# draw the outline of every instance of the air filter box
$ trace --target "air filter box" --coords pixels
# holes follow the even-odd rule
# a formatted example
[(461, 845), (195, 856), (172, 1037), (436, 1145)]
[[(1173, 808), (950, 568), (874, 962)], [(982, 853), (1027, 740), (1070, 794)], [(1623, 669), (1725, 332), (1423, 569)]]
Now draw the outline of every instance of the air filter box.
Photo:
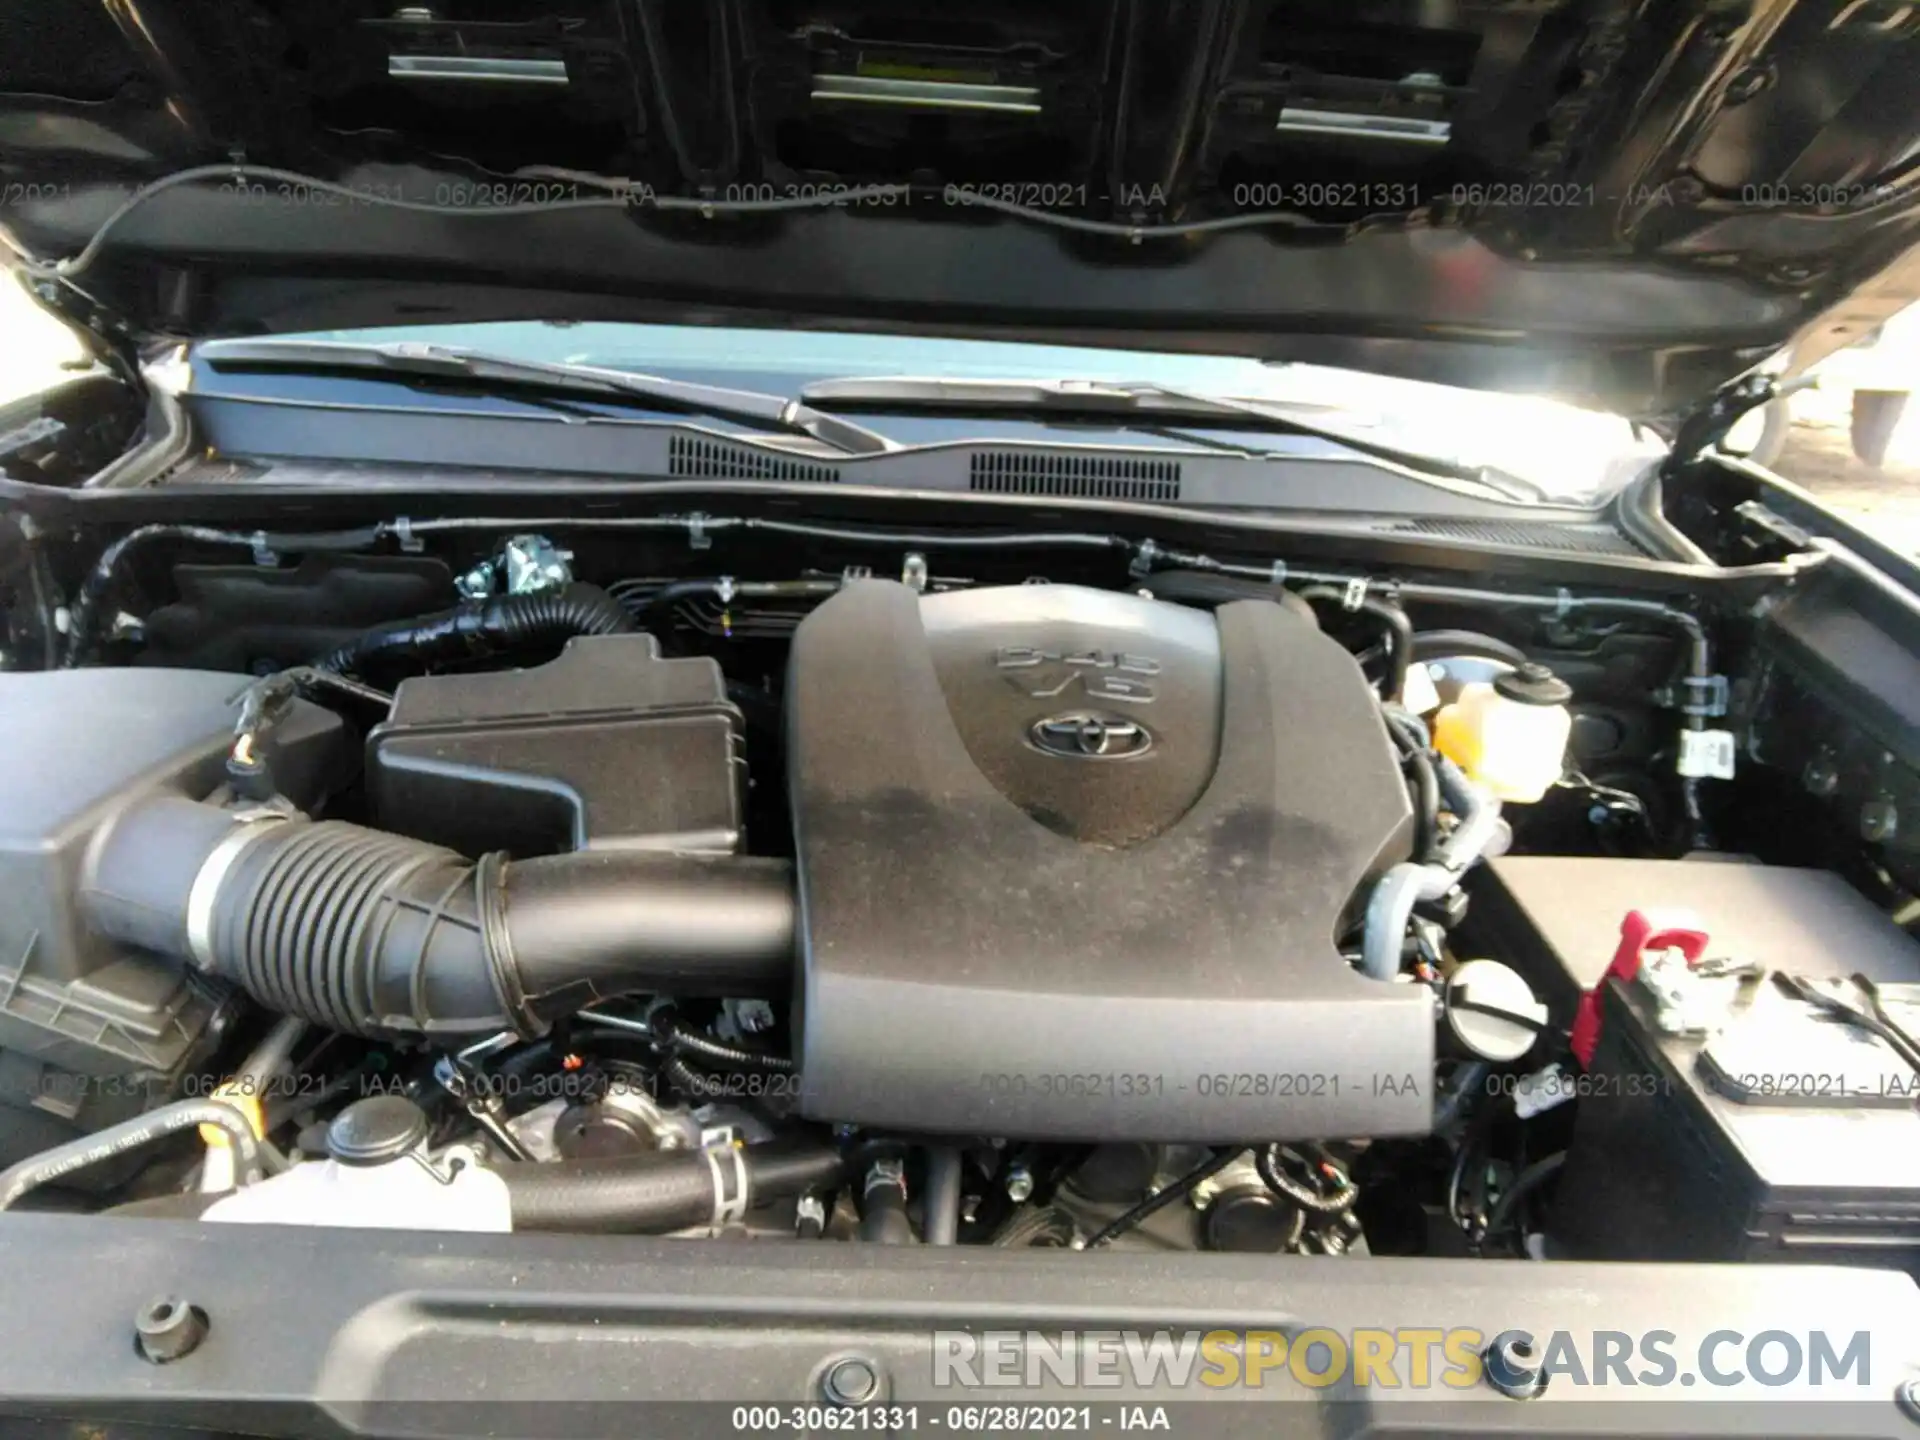
[[(175, 1094), (182, 1076), (202, 1061), (226, 1019), (225, 991), (175, 964), (108, 940), (86, 924), (79, 907), (89, 855), (128, 811), (153, 796), (174, 793), (200, 799), (220, 785), (244, 676), (195, 670), (102, 668), (0, 675), (0, 932), (0, 1166), (125, 1118)], [(301, 700), (272, 734), (275, 782), (295, 803), (310, 804), (337, 782), (350, 755), (338, 716)], [(72, 1184), (111, 1184), (114, 1166), (81, 1171)]]

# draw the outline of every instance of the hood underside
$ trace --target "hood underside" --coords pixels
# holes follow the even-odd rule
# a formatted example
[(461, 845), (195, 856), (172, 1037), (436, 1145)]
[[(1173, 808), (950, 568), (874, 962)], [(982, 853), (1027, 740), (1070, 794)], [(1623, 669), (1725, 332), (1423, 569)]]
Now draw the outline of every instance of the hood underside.
[(1603, 0), (969, 0), (440, 0), (422, 6), (285, 0), (9, 0), (0, 17), (0, 224), (35, 258), (71, 258), (140, 186), (194, 166), (251, 165), (160, 190), (119, 217), (81, 270), (37, 277), (45, 300), (86, 323), (141, 339), (518, 317), (673, 320), (929, 332), (1297, 358), (1489, 388), (1540, 391), (1640, 417), (1670, 416), (1786, 345), (1802, 364), (1859, 336), (1920, 293), (1909, 251), (1920, 223), (1920, 7), (1893, 0), (1745, 0), (1659, 4)]

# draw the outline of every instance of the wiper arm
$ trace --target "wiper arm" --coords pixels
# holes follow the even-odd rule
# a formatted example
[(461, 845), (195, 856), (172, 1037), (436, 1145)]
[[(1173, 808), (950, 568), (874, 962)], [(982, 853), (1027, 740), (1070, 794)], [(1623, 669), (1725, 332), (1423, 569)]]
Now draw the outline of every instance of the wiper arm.
[(803, 400), (820, 405), (884, 408), (891, 405), (971, 411), (1066, 411), (1085, 414), (1201, 420), (1258, 421), (1265, 429), (1322, 439), (1424, 476), (1444, 478), (1482, 486), (1510, 499), (1538, 502), (1552, 498), (1534, 483), (1491, 467), (1469, 465), (1376, 441), (1304, 418), (1283, 402), (1263, 402), (1202, 394), (1146, 382), (1113, 383), (1072, 379), (1020, 380), (1015, 381), (905, 377), (854, 377), (810, 383), (799, 392)]
[(329, 370), (447, 381), (507, 389), (519, 387), (584, 398), (639, 403), (727, 419), (785, 433), (804, 435), (843, 453), (857, 455), (879, 454), (897, 448), (888, 438), (843, 418), (819, 411), (798, 398), (714, 386), (596, 366), (527, 360), (419, 342), (365, 343), (270, 339), (203, 341), (196, 353), (216, 369), (240, 371), (291, 370)]

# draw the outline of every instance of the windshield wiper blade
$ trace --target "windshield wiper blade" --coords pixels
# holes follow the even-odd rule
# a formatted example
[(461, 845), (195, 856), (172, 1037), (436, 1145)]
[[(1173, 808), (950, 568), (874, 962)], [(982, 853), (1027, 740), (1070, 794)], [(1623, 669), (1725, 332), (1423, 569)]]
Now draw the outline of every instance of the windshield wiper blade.
[(885, 436), (838, 416), (822, 413), (799, 398), (733, 389), (584, 364), (532, 361), (461, 348), (406, 341), (380, 344), (282, 339), (204, 341), (196, 354), (217, 370), (334, 370), (502, 388), (520, 387), (585, 398), (643, 404), (730, 420), (780, 432), (806, 436), (851, 456), (877, 454), (898, 448)]
[(1551, 500), (1547, 492), (1532, 482), (1492, 467), (1471, 465), (1358, 436), (1341, 428), (1305, 418), (1284, 401), (1258, 401), (1202, 394), (1148, 382), (1110, 382), (1074, 379), (1012, 380), (899, 377), (850, 377), (809, 383), (799, 396), (812, 404), (853, 408), (894, 406), (972, 411), (1062, 411), (1093, 415), (1116, 415), (1128, 422), (1144, 417), (1257, 422), (1269, 430), (1325, 440), (1418, 474), (1481, 486), (1509, 499), (1536, 502)]

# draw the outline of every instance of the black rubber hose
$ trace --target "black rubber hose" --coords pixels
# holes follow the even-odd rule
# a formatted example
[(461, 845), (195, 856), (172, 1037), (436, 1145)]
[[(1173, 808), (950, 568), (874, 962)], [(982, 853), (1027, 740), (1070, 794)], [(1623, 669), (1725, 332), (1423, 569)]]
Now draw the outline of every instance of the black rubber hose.
[(176, 1133), (205, 1125), (215, 1126), (227, 1135), (235, 1153), (235, 1175), (243, 1185), (262, 1178), (260, 1148), (250, 1122), (232, 1105), (213, 1099), (186, 1099), (169, 1104), (22, 1160), (0, 1173), (0, 1211), (10, 1208), (27, 1192), (72, 1173)]
[(1410, 618), (1399, 604), (1371, 595), (1365, 596), (1355, 605), (1349, 603), (1346, 591), (1337, 586), (1318, 585), (1305, 587), (1300, 593), (1302, 599), (1356, 611), (1377, 621), (1387, 641), (1389, 666), (1385, 690), (1388, 699), (1397, 700), (1404, 692), (1407, 675), (1413, 659), (1414, 633)]
[(962, 1156), (958, 1147), (950, 1145), (934, 1145), (927, 1150), (926, 1185), (923, 1199), (925, 1242), (933, 1246), (950, 1246), (957, 1243), (962, 1197)]
[(573, 636), (633, 633), (638, 626), (623, 606), (598, 587), (578, 583), (557, 591), (474, 600), (442, 612), (379, 626), (364, 633), (313, 663), (315, 669), (342, 674), (389, 673), (452, 661), (469, 661), (540, 646), (553, 647)]
[(905, 1186), (897, 1180), (875, 1174), (869, 1177), (863, 1193), (858, 1237), (862, 1242), (886, 1245), (912, 1245), (918, 1242), (907, 1208)]
[(1532, 1164), (1519, 1173), (1494, 1206), (1482, 1236), (1483, 1241), (1499, 1234), (1514, 1216), (1521, 1201), (1531, 1195), (1559, 1173), (1566, 1160), (1566, 1152), (1559, 1152)]
[(580, 852), (509, 863), (493, 856), (477, 864), (441, 847), (341, 822), (241, 821), (212, 806), (173, 797), (140, 806), (117, 823), (82, 883), (82, 901), (96, 927), (112, 938), (186, 960), (242, 986), (266, 1008), (348, 1033), (456, 1035), (512, 1029), (531, 1037), (591, 1001), (640, 992), (712, 997), (781, 994), (790, 983), (795, 915), (790, 867), (785, 861), (742, 858), (707, 859), (640, 852)]
[[(844, 1163), (838, 1151), (822, 1141), (810, 1140), (772, 1141), (730, 1152), (685, 1151), (637, 1157), (503, 1165), (497, 1171), (506, 1182), (514, 1230), (619, 1233), (664, 1233), (712, 1223), (723, 1207), (735, 1210), (812, 1190), (837, 1189), (844, 1179)], [(734, 1195), (736, 1158), (745, 1179), (744, 1194)]]
[(1428, 863), (1434, 859), (1439, 837), (1439, 817), (1441, 798), (1438, 776), (1426, 738), (1417, 724), (1391, 706), (1383, 710), (1389, 733), (1402, 753), (1414, 794), (1417, 825), (1413, 856), (1418, 863)]

